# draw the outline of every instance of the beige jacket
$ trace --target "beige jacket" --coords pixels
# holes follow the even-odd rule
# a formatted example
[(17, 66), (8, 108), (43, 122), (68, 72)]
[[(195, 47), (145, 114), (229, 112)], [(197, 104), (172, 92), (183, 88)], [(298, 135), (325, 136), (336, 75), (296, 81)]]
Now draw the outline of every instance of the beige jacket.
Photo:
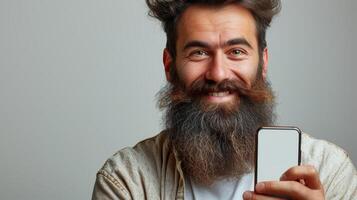
[[(184, 198), (184, 178), (179, 162), (169, 146), (167, 134), (164, 130), (163, 132), (156, 136), (142, 141), (132, 148), (126, 148), (121, 150), (107, 160), (103, 167), (98, 171), (93, 193), (92, 200), (104, 200), (131, 199), (138, 200), (142, 199), (153, 200), (166, 199), (171, 200)], [(314, 166), (319, 172), (320, 178), (325, 190), (326, 199), (331, 200), (357, 200), (357, 177), (356, 170), (348, 156), (343, 150), (333, 144), (320, 140), (315, 139), (306, 134), (302, 134), (302, 164), (309, 164)]]

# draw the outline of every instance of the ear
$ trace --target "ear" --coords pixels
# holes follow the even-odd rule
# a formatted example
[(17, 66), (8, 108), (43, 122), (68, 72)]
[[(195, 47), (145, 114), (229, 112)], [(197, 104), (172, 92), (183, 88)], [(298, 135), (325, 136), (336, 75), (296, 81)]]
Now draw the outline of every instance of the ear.
[(262, 76), (265, 81), (267, 79), (268, 63), (268, 50), (266, 47), (263, 51), (262, 60), (263, 58), (262, 69)]
[(163, 52), (163, 62), (165, 71), (166, 79), (167, 81), (171, 82), (172, 79), (170, 73), (171, 68), (173, 60), (172, 57), (169, 52), (167, 48), (165, 48)]

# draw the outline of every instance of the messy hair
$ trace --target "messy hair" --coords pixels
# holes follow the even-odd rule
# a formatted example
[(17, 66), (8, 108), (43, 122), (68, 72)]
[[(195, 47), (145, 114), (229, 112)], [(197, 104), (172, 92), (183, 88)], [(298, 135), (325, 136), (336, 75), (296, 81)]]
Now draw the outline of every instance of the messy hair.
[(270, 25), (273, 16), (279, 12), (281, 8), (281, 4), (280, 0), (145, 0), (150, 10), (149, 15), (156, 18), (161, 21), (164, 30), (167, 38), (166, 47), (174, 60), (176, 56), (177, 25), (179, 20), (184, 11), (190, 6), (196, 4), (215, 6), (224, 5), (228, 4), (235, 3), (242, 6), (247, 9), (251, 12), (256, 22), (257, 36), (259, 52), (261, 54), (266, 46), (266, 30)]

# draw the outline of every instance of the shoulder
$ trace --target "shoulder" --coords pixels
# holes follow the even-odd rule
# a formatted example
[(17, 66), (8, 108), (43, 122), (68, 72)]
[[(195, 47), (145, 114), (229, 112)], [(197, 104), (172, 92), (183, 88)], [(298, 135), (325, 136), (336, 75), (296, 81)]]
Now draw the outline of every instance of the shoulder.
[(171, 149), (169, 147), (168, 137), (166, 132), (164, 131), (151, 138), (146, 139), (138, 143), (133, 147), (127, 147), (117, 152), (111, 157), (107, 160), (101, 169), (111, 174), (116, 173), (116, 171), (120, 171), (122, 173), (126, 171), (132, 175), (143, 170), (152, 174), (156, 174), (155, 168), (162, 163), (162, 160), (171, 153)]
[(328, 161), (329, 165), (340, 163), (349, 158), (348, 154), (343, 149), (336, 145), (330, 142), (323, 140), (314, 138), (308, 134), (304, 133), (302, 135), (301, 152), (302, 150), (302, 162), (313, 162), (324, 163)]
[(97, 180), (103, 180), (110, 184), (116, 191), (135, 197), (140, 198), (144, 195), (148, 195), (147, 193), (149, 190), (150, 195), (154, 195), (153, 198), (155, 199), (159, 193), (160, 187), (160, 181), (162, 177), (162, 169), (169, 167), (173, 168), (175, 165), (167, 166), (167, 160), (174, 160), (171, 149), (169, 145), (168, 135), (165, 130), (158, 135), (140, 142), (133, 147), (128, 147), (121, 150), (116, 153), (106, 161), (102, 168), (97, 172)]

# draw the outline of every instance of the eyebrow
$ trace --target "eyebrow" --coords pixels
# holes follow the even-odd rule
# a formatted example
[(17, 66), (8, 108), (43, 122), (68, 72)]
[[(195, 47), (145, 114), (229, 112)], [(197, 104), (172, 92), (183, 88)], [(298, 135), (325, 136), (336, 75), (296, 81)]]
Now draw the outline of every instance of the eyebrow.
[(187, 43), (186, 44), (183, 49), (184, 50), (185, 50), (192, 47), (197, 47), (208, 48), (211, 46), (206, 42), (201, 41), (197, 40), (192, 40), (194, 41), (191, 41)]
[[(244, 38), (235, 38), (230, 40), (229, 40), (224, 43), (223, 46), (243, 45), (244, 45), (252, 49), (253, 49), (252, 45)], [(184, 46), (183, 50), (185, 50), (192, 47), (197, 47), (208, 48), (212, 46), (208, 43), (203, 41), (196, 40), (194, 40), (189, 42)]]
[(234, 38), (236, 39), (227, 40), (229, 41), (225, 42), (224, 46), (242, 45), (244, 45), (252, 49), (253, 49), (252, 45), (244, 38)]

